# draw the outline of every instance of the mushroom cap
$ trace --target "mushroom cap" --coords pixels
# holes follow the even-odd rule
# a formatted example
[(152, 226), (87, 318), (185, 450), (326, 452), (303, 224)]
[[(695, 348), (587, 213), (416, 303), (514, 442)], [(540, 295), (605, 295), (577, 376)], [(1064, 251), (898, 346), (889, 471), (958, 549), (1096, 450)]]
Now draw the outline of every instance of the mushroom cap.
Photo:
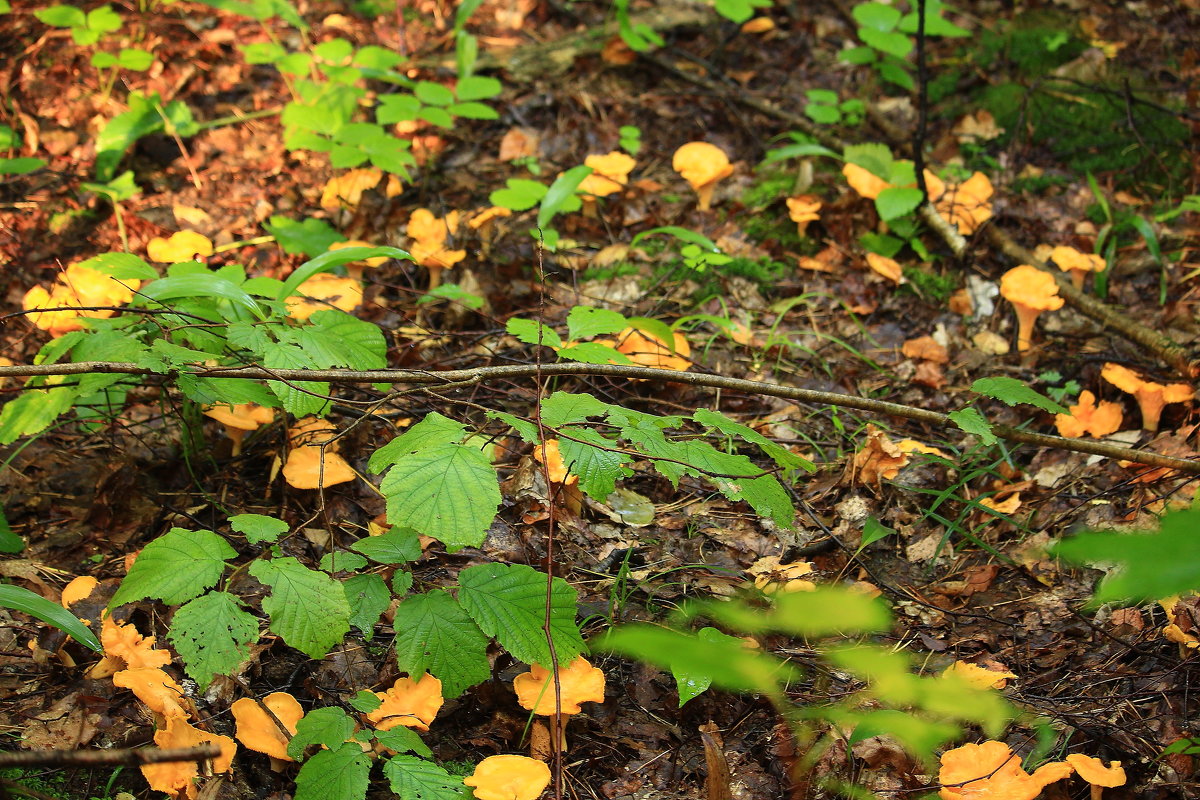
[(566, 667), (560, 667), (558, 671), (559, 684), (561, 689), (561, 708), (555, 708), (555, 691), (549, 670), (539, 665), (533, 665), (530, 671), (514, 678), (513, 687), (521, 706), (539, 715), (549, 716), (558, 713), (571, 715), (581, 712), (580, 702), (604, 702), (605, 674), (581, 656)]
[(1051, 250), (1050, 259), (1064, 271), (1083, 271), (1098, 272), (1103, 270), (1106, 266), (1105, 258), (1096, 254), (1085, 254), (1072, 247), (1066, 246), (1056, 246)]
[(300, 284), (296, 291), (303, 296), (291, 296), (285, 299), (288, 315), (295, 319), (306, 320), (315, 312), (333, 308), (349, 313), (361, 304), (363, 296), (362, 286), (358, 281), (348, 277), (341, 277), (327, 273), (321, 273), (312, 277)]
[[(345, 240), (347, 241), (336, 242), (330, 245), (328, 250), (333, 251), (351, 247), (374, 247), (371, 243), (361, 240)], [(363, 259), (363, 263), (368, 267), (374, 268), (382, 266), (387, 263), (388, 259), (385, 255)]]
[(874, 199), (884, 190), (891, 187), (891, 184), (863, 167), (847, 162), (843, 167), (842, 172), (848, 183), (860, 196), (866, 199)]
[(689, 370), (692, 362), (686, 357), (690, 355), (690, 346), (683, 334), (678, 331), (674, 331), (674, 351), (662, 340), (633, 328), (626, 328), (618, 334), (618, 343), (615, 348), (619, 352), (629, 357), (634, 364), (647, 367), (683, 371)]
[(466, 256), (466, 250), (451, 250), (444, 248), (444, 242), (417, 240), (409, 247), (410, 254), (416, 263), (427, 268), (440, 269), (446, 269), (463, 260)]
[(496, 218), (509, 217), (513, 214), (510, 209), (499, 206), (493, 206), (483, 210), (471, 218), (467, 223), (469, 227), (476, 230), (487, 224), (494, 222)]
[(578, 188), (581, 192), (596, 196), (606, 196), (620, 191), (628, 182), (628, 175), (636, 165), (635, 159), (621, 151), (614, 151), (604, 155), (588, 155), (584, 164), (594, 171), (583, 179)]
[(536, 800), (551, 782), (550, 768), (542, 761), (519, 755), (496, 755), (486, 758), (477, 765), (472, 775), (462, 779), (465, 785), (472, 787), (474, 796), (478, 800)]
[[(167, 725), (155, 733), (154, 742), (163, 749), (192, 747), (207, 743), (218, 744), (222, 753), (211, 762), (213, 773), (229, 772), (237, 746), (232, 738), (202, 731), (190, 725), (184, 717), (167, 717)], [(194, 761), (142, 765), (141, 769), (151, 788), (157, 791), (161, 791), (180, 799), (195, 800), (198, 793), (195, 781), (199, 773), (199, 765)]]
[(732, 174), (733, 169), (726, 154), (721, 148), (706, 142), (696, 142), (686, 143), (675, 151), (671, 166), (695, 189), (726, 177)]
[(272, 713), (291, 735), (296, 734), (297, 724), (304, 715), (303, 709), (294, 697), (284, 692), (276, 692), (263, 697), (262, 704), (271, 711), (270, 715), (254, 698), (242, 698), (232, 703), (231, 712), (236, 722), (236, 738), (245, 748), (263, 753), (280, 760), (293, 761), (287, 752), (288, 739), (271, 716)]
[(871, 252), (866, 252), (866, 261), (871, 270), (882, 277), (895, 283), (898, 285), (904, 282), (902, 267), (898, 262), (891, 258), (887, 257)]
[(415, 680), (407, 676), (399, 679), (386, 692), (375, 692), (382, 702), (381, 706), (365, 716), (376, 729), (385, 731), (398, 726), (407, 726), (426, 732), (443, 704), (442, 685), (440, 680), (427, 672)]
[(1100, 759), (1080, 754), (1068, 754), (1065, 759), (1074, 769), (1077, 774), (1087, 782), (1095, 786), (1110, 788), (1125, 785), (1127, 778), (1120, 761), (1111, 761), (1107, 768)]
[(1002, 276), (1000, 290), (1003, 297), (1013, 304), (1040, 311), (1060, 309), (1065, 301), (1058, 294), (1058, 287), (1052, 275), (1031, 265), (1020, 265), (1009, 270)]
[(813, 574), (814, 568), (813, 563), (804, 561), (781, 564), (778, 556), (767, 556), (757, 560), (746, 571), (754, 577), (754, 586), (765, 594), (786, 593), (801, 591), (816, 591), (816, 585), (801, 576)]
[(205, 257), (211, 256), (214, 251), (213, 243), (205, 236), (195, 231), (183, 230), (172, 234), (169, 238), (153, 237), (146, 245), (147, 256), (150, 260), (161, 263), (172, 263), (190, 261), (196, 256)]
[(561, 455), (558, 439), (549, 439), (541, 446), (535, 447), (533, 455), (537, 462), (547, 464), (549, 479), (552, 483), (559, 483), (572, 484), (578, 482), (578, 476), (569, 473), (568, 468)]
[(1119, 364), (1109, 362), (1104, 364), (1101, 373), (1102, 378), (1123, 391), (1134, 395), (1145, 412), (1146, 403), (1160, 405), (1186, 401), (1192, 399), (1194, 393), (1192, 387), (1186, 384), (1160, 384), (1142, 379), (1133, 371)]
[(954, 187), (945, 187), (936, 201), (935, 205), (940, 214), (959, 228), (961, 232), (968, 235), (972, 233), (985, 221), (991, 217), (992, 210), (990, 202), (994, 189), (988, 177), (983, 172), (976, 172), (970, 178)]
[(138, 668), (119, 671), (113, 675), (113, 682), (116, 686), (128, 689), (145, 705), (152, 711), (164, 717), (179, 716), (188, 716), (184, 706), (187, 702), (182, 687), (160, 668)]
[(789, 212), (789, 218), (794, 222), (811, 222), (819, 219), (819, 211), (822, 207), (822, 202), (816, 195), (806, 194), (786, 198), (786, 202)]
[(322, 449), (319, 445), (294, 447), (289, 453), (282, 471), (285, 481), (295, 489), (314, 489), (331, 486), (355, 480), (357, 475), (344, 458), (329, 448)]
[(942, 676), (956, 676), (966, 683), (977, 689), (1004, 689), (1008, 679), (1017, 679), (1016, 675), (1010, 672), (992, 670), (982, 666), (957, 660), (943, 671)]
[(968, 744), (945, 752), (941, 757), (941, 767), (938, 780), (943, 786), (939, 793), (942, 800), (985, 800), (1034, 800), (1048, 784), (1069, 776), (1074, 769), (1066, 762), (1052, 762), (1037, 769), (1031, 776), (1021, 767), (1021, 761), (1004, 742), (987, 741), (980, 744)]
[(273, 408), (266, 407), (251, 403), (233, 405), (221, 404), (210, 406), (204, 409), (203, 414), (229, 427), (241, 430), (252, 431), (264, 424), (268, 424), (274, 420), (275, 412)]
[(129, 302), (141, 284), (141, 280), (129, 279), (119, 281), (99, 271), (74, 263), (57, 276), (50, 288), (36, 286), (27, 291), (23, 299), (23, 310), (30, 311), (41, 309), (60, 309), (27, 315), (35, 325), (55, 337), (84, 328), (81, 318), (110, 318), (116, 313), (113, 309), (75, 310), (82, 307), (97, 306), (120, 306)]
[(412, 240), (429, 244), (442, 244), (447, 240), (448, 236), (456, 231), (458, 226), (459, 215), (457, 211), (450, 211), (445, 218), (436, 218), (431, 210), (424, 208), (418, 208), (411, 213), (406, 232), (408, 237)]
[(320, 202), (323, 209), (339, 209), (343, 204), (353, 208), (358, 205), (364, 192), (378, 185), (384, 173), (379, 168), (356, 168), (329, 179), (325, 185)]
[(298, 420), (287, 432), (289, 446), (294, 447), (327, 445), (326, 450), (337, 450), (338, 443), (332, 440), (337, 431), (336, 426), (327, 420), (312, 416), (308, 416)]
[(1056, 414), (1056, 428), (1062, 436), (1077, 438), (1087, 433), (1096, 439), (1118, 431), (1123, 421), (1123, 414), (1120, 404), (1109, 401), (1101, 401), (1098, 405), (1091, 390), (1084, 390), (1080, 395), (1076, 404), (1069, 407), (1070, 414)]
[(85, 575), (74, 578), (62, 590), (60, 600), (62, 606), (69, 609), (71, 605), (84, 599), (91, 595), (99, 585), (98, 579), (92, 576)]
[(129, 669), (154, 668), (170, 665), (172, 659), (169, 651), (155, 648), (155, 636), (143, 637), (132, 624), (122, 624), (115, 621), (110, 614), (103, 618), (100, 638), (105, 656), (121, 658)]

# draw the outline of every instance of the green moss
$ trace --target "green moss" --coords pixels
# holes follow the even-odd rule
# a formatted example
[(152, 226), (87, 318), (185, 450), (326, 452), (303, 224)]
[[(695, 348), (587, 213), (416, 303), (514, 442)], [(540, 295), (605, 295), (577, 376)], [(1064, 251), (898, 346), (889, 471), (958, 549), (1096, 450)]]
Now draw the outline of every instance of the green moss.
[(770, 166), (757, 169), (754, 183), (744, 191), (741, 201), (748, 208), (758, 210), (766, 207), (790, 195), (795, 184), (796, 176), (793, 171), (778, 167)]
[(958, 287), (958, 277), (953, 275), (945, 275), (911, 266), (907, 266), (902, 268), (902, 274), (906, 279), (908, 289), (920, 297), (941, 304), (947, 302), (950, 296)]
[(582, 274), (582, 280), (587, 281), (599, 280), (600, 281), (609, 280), (628, 275), (637, 275), (640, 270), (639, 265), (628, 262), (620, 262), (604, 267), (589, 267)]

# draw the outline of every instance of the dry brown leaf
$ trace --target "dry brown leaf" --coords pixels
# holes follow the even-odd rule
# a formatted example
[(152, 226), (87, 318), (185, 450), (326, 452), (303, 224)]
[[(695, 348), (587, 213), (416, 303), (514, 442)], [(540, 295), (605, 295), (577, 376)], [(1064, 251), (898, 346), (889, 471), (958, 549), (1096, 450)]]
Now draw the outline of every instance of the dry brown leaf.
[(539, 134), (531, 128), (513, 127), (501, 138), (498, 157), (500, 161), (511, 161), (515, 159), (537, 156), (540, 140)]
[(867, 439), (862, 448), (855, 454), (853, 462), (854, 468), (861, 482), (878, 487), (883, 479), (891, 480), (896, 477), (900, 470), (909, 463), (908, 455), (889, 439), (885, 432), (869, 422), (866, 429)]
[(947, 364), (949, 360), (948, 350), (931, 336), (926, 335), (906, 341), (902, 347), (902, 352), (906, 357), (914, 359), (922, 359), (939, 364)]

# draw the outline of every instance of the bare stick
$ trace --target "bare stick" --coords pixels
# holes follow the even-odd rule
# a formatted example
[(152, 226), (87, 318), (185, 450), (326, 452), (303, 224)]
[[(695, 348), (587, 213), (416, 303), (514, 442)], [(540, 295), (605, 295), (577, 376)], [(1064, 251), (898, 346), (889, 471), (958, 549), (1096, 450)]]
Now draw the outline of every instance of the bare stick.
[(199, 761), (215, 758), (222, 753), (218, 745), (204, 744), (193, 747), (165, 749), (153, 748), (131, 748), (100, 750), (43, 750), (0, 752), (0, 768), (51, 767), (67, 768), (86, 767), (130, 766), (171, 762)]

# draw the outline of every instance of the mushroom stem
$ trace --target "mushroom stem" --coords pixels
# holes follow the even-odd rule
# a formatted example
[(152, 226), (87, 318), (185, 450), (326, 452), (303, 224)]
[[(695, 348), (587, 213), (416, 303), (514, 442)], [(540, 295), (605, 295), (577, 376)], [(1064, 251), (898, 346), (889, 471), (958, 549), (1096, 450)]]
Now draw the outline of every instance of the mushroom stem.
[(1161, 414), (1165, 404), (1161, 391), (1139, 391), (1134, 395), (1142, 414), (1142, 429), (1153, 433), (1158, 430)]
[[(1070, 270), (1072, 285), (1078, 290), (1082, 290), (1086, 274), (1086, 270)], [(1097, 800), (1097, 798), (1093, 798), (1093, 800)]]
[(1032, 335), (1037, 318), (1041, 312), (1035, 308), (1018, 303), (1013, 303), (1018, 319), (1017, 349), (1021, 352), (1028, 351), (1032, 345)]
[(698, 196), (698, 209), (702, 211), (706, 211), (710, 210), (711, 203), (715, 187), (716, 181), (712, 181), (695, 188)]
[(430, 276), (428, 291), (432, 291), (439, 287), (441, 282), (441, 274), (444, 268), (431, 266), (428, 268)]
[(225, 429), (226, 436), (232, 441), (231, 456), (239, 456), (242, 449), (243, 440), (247, 433), (246, 430), (227, 425), (226, 424)]
[(1090, 800), (1101, 800), (1104, 787), (1094, 784), (1090, 784)]

